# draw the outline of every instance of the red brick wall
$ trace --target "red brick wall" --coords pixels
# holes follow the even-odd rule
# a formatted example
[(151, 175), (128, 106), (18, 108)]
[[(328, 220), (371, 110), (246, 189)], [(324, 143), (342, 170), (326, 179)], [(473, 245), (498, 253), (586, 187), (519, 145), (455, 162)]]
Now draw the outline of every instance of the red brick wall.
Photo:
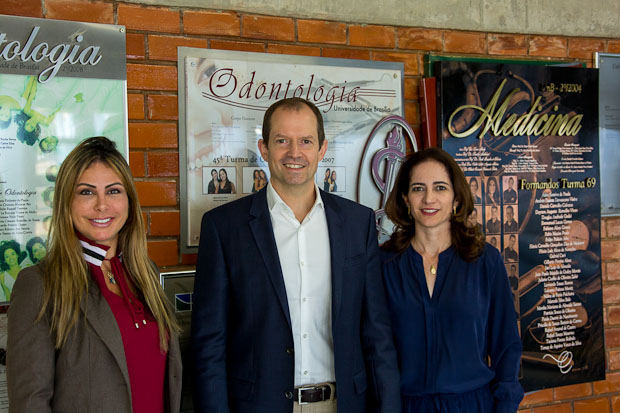
[[(75, 0), (1, 0), (0, 14), (5, 14), (125, 25), (127, 29), (127, 62), (130, 164), (136, 179), (141, 202), (144, 207), (149, 239), (149, 253), (161, 267), (176, 267), (195, 263), (195, 256), (182, 256), (179, 252), (179, 234), (178, 121), (176, 51), (177, 45), (219, 49), (403, 62), (405, 66), (406, 119), (419, 131), (418, 85), (422, 74), (422, 56), (430, 51), (463, 55), (585, 61), (592, 68), (594, 51), (620, 53), (620, 38), (585, 38), (457, 31), (348, 23), (247, 14), (228, 11), (140, 6), (111, 0), (97, 1)], [(602, 247), (606, 348), (608, 364), (607, 380), (540, 391), (525, 397), (521, 412), (541, 413), (546, 412), (620, 412), (620, 274), (620, 219), (605, 219), (602, 223)]]

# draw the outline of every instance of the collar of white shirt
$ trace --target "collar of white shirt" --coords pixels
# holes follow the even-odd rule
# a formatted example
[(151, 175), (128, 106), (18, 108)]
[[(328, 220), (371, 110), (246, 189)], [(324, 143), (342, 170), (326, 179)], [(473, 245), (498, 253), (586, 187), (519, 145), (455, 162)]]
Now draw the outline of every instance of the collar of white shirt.
[[(292, 210), (282, 199), (272, 185), (270, 181), (267, 185), (267, 201), (269, 210), (272, 214), (277, 211), (281, 211), (281, 212), (291, 216), (294, 218), (294, 214)], [(314, 185), (316, 197), (313, 205), (309, 212), (304, 219), (304, 221), (309, 220), (318, 208), (324, 209), (324, 204), (320, 194), (319, 188), (316, 184)]]

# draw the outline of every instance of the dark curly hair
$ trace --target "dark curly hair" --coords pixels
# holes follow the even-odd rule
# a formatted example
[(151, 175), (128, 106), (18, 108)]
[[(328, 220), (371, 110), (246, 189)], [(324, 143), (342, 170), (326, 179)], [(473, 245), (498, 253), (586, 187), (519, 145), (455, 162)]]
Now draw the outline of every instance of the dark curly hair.
[(34, 245), (38, 243), (44, 246), (45, 248), (46, 244), (46, 243), (42, 238), (38, 237), (32, 237), (26, 244), (26, 249), (31, 260), (33, 264), (37, 264), (39, 260), (34, 257), (33, 248)]
[(18, 265), (26, 258), (27, 254), (25, 251), (22, 251), (18, 242), (14, 240), (10, 240), (8, 241), (3, 241), (0, 245), (0, 270), (4, 271), (8, 271), (9, 267), (5, 260), (4, 253), (9, 249), (13, 249), (16, 253), (18, 257)]

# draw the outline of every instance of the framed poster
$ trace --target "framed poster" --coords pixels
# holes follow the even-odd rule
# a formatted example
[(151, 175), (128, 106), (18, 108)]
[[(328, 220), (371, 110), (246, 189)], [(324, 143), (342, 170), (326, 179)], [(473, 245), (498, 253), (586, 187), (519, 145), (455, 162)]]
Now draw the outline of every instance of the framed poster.
[(179, 72), (181, 215), (181, 246), (184, 253), (196, 252), (199, 241), (200, 220), (205, 211), (259, 190), (270, 180), (267, 164), (260, 156), (257, 145), (262, 133), (262, 121), (265, 110), (277, 100), (290, 97), (301, 97), (314, 102), (323, 114), (326, 138), (329, 143), (326, 155), (320, 163), (316, 180), (319, 187), (347, 198), (357, 200), (360, 181), (371, 183), (370, 167), (360, 172), (360, 165), (365, 165), (368, 138), (378, 122), (388, 116), (403, 115), (403, 63), (378, 62), (186, 48), (181, 47), (178, 52), (179, 60)]
[(56, 175), (63, 159), (79, 142), (90, 136), (105, 135), (115, 142), (122, 153), (128, 154), (126, 87), (125, 34), (122, 26), (96, 24), (5, 16), (0, 16), (0, 142), (0, 302), (8, 301), (14, 280), (21, 268), (37, 263), (45, 254), (47, 234), (51, 213)]
[(596, 53), (595, 60), (596, 66), (599, 70), (599, 122), (600, 148), (599, 152), (601, 169), (601, 214), (609, 216), (616, 216), (620, 215), (620, 170), (620, 132), (620, 54)]
[(473, 62), (441, 62), (436, 64), (438, 111), (438, 141), (457, 161), (466, 174), (477, 209), (470, 219), (483, 227), (488, 242), (502, 252), (518, 315), (523, 346), (521, 382), (526, 391), (605, 379), (601, 267), (599, 150), (598, 119), (598, 71), (594, 69)]

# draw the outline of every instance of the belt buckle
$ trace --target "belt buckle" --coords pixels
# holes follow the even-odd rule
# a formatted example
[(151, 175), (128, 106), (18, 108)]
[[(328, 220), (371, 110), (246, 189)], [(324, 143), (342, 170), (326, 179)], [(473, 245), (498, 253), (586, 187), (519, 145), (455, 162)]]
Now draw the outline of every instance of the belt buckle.
[[(302, 402), (302, 391), (311, 390), (315, 390), (319, 388), (320, 387), (314, 386), (308, 386), (304, 387), (297, 388), (298, 392), (298, 404), (301, 405), (305, 405), (309, 403), (310, 402)], [(322, 398), (324, 402), (324, 399), (325, 388), (324, 386), (320, 386), (322, 393)]]

